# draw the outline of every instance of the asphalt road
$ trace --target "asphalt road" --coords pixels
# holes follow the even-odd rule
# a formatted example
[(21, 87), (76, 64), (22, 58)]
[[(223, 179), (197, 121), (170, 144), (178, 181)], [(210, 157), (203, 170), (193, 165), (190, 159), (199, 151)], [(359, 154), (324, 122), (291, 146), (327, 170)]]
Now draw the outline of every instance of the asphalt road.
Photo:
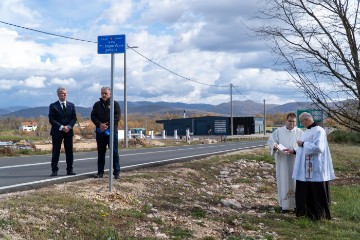
[[(0, 193), (12, 192), (22, 190), (27, 190), (53, 184), (87, 178), (93, 176), (97, 173), (97, 152), (80, 152), (74, 154), (74, 171), (78, 175), (72, 176), (66, 176), (66, 169), (65, 154), (62, 153), (60, 157), (58, 177), (50, 177), (51, 171), (50, 163), (51, 159), (51, 155), (22, 156), (20, 157), (0, 157)], [(181, 146), (165, 147), (141, 149), (120, 150), (120, 159), (121, 171), (125, 171), (138, 168), (148, 167), (182, 161), (186, 161), (198, 158), (235, 151), (263, 146), (267, 143), (264, 139), (246, 142), (232, 142), (213, 144), (208, 144)], [(108, 171), (109, 161), (109, 157), (107, 157), (105, 168), (106, 167)]]

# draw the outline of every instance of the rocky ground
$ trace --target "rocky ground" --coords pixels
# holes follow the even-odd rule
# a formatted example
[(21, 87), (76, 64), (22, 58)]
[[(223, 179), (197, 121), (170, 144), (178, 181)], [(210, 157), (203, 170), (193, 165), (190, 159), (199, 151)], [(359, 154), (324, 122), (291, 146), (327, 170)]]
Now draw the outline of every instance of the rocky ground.
[[(230, 235), (242, 236), (247, 239), (277, 239), (277, 233), (261, 224), (261, 218), (267, 214), (275, 214), (277, 203), (276, 199), (275, 170), (273, 164), (237, 157), (238, 152), (221, 157), (211, 157), (186, 163), (179, 163), (122, 173), (120, 181), (114, 181), (112, 192), (108, 189), (108, 178), (98, 179), (88, 179), (71, 183), (61, 184), (35, 191), (53, 191), (70, 192), (80, 198), (87, 199), (96, 203), (102, 203), (114, 210), (121, 209), (141, 209), (146, 212), (147, 220), (137, 222), (133, 227), (133, 236), (138, 238), (151, 237), (158, 239), (172, 239), (166, 229), (172, 226), (179, 226), (192, 232), (190, 239), (203, 239), (210, 236), (214, 239), (227, 239)], [(247, 221), (249, 217), (259, 219), (255, 228), (248, 226)], [(52, 221), (51, 216), (44, 215), (43, 222)], [(0, 215), (0, 219), (6, 217)], [(249, 153), (254, 152), (248, 149)], [(3, 195), (0, 199), (7, 196)]]
[[(196, 144), (209, 144), (216, 143), (219, 141), (216, 139), (209, 139), (205, 138), (193, 140), (194, 141), (187, 142), (180, 140), (175, 141), (173, 140), (164, 140), (146, 139), (132, 138), (134, 139), (129, 139), (128, 144), (129, 147), (141, 148), (142, 147), (156, 147), (169, 145), (180, 144), (187, 144), (191, 143)], [(73, 147), (75, 151), (81, 151), (96, 150), (97, 147), (95, 139), (83, 139), (76, 136), (75, 135)], [(39, 142), (32, 145), (35, 150), (46, 151), (52, 151), (52, 146), (51, 142)], [(123, 146), (123, 141), (119, 139), (119, 147)], [(62, 146), (62, 150), (64, 150), (63, 145)]]
[[(73, 147), (75, 151), (94, 150), (97, 148), (96, 141), (95, 139), (77, 139), (75, 136), (74, 141), (74, 143)], [(163, 146), (166, 144), (162, 142), (154, 140), (149, 140), (149, 141), (141, 139), (133, 138), (135, 139), (130, 139), (128, 143), (130, 147), (140, 147), (159, 146)], [(46, 151), (51, 151), (52, 147), (52, 145), (49, 141), (48, 143), (40, 143), (34, 144), (34, 148), (37, 150)], [(120, 141), (119, 145), (122, 146), (122, 144)]]

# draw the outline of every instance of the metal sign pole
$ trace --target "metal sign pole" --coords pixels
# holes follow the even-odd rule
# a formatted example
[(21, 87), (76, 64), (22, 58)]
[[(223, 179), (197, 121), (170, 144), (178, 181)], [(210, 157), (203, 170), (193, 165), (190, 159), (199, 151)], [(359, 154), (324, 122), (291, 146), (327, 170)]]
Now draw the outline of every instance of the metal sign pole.
[(114, 85), (113, 81), (114, 75), (114, 69), (115, 57), (113, 53), (111, 55), (111, 86), (110, 111), (110, 125), (109, 123), (110, 129), (110, 139), (109, 144), (110, 154), (109, 173), (109, 192), (112, 192), (112, 183), (113, 159), (114, 155), (113, 157), (114, 131), (114, 90), (113, 85)]
[(128, 146), (128, 133), (127, 116), (127, 90), (126, 73), (126, 49), (125, 47), (124, 56), (124, 148), (127, 148)]
[[(109, 175), (109, 191), (112, 192), (113, 161), (114, 155), (113, 151), (114, 145), (114, 68), (115, 58), (114, 53), (125, 53), (126, 45), (126, 35), (108, 35), (106, 36), (98, 36), (98, 54), (111, 54), (111, 87), (110, 110), (110, 121), (109, 125), (110, 131), (109, 148), (110, 152)], [(126, 91), (125, 94), (126, 96)]]

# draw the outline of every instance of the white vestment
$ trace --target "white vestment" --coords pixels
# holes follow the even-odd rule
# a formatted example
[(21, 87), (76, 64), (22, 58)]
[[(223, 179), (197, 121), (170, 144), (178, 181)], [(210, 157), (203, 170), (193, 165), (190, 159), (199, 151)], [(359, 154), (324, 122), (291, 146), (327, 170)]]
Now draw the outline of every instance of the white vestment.
[[(306, 129), (300, 140), (304, 142), (303, 147), (299, 148), (296, 156), (296, 160), (294, 169), (293, 174), (293, 179), (305, 182), (307, 181), (312, 182), (322, 182), (329, 181), (335, 179), (335, 176), (330, 152), (327, 140), (327, 136), (325, 131), (322, 127), (318, 126), (314, 126), (309, 129)], [(306, 170), (306, 158), (312, 158), (311, 171), (310, 175)]]
[(297, 139), (298, 141), (303, 133), (301, 129), (295, 127), (291, 131), (284, 126), (275, 130), (271, 135), (267, 143), (270, 150), (271, 155), (275, 157), (276, 169), (276, 175), (278, 194), (278, 202), (280, 207), (284, 210), (289, 210), (295, 208), (295, 189), (296, 181), (292, 177), (294, 167), (295, 159), (295, 155), (285, 153), (279, 150), (274, 150), (274, 144), (282, 144), (285, 148), (292, 149), (297, 149)]

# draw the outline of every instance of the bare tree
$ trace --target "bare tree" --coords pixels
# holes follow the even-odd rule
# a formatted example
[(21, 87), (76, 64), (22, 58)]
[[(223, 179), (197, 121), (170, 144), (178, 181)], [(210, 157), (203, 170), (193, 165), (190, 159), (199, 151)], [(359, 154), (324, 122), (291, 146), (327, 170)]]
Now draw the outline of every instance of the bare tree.
[(4, 118), (0, 118), (0, 131), (6, 131), (15, 130), (19, 129), (21, 121), (23, 121), (23, 118), (15, 117), (2, 117)]
[(285, 69), (290, 75), (290, 79), (295, 85), (302, 92), (314, 103), (338, 123), (356, 131), (360, 132), (360, 73), (359, 50), (359, 0), (265, 0), (266, 8), (261, 11), (260, 17), (267, 20), (265, 24), (256, 31), (272, 42), (274, 51), (279, 55)]

